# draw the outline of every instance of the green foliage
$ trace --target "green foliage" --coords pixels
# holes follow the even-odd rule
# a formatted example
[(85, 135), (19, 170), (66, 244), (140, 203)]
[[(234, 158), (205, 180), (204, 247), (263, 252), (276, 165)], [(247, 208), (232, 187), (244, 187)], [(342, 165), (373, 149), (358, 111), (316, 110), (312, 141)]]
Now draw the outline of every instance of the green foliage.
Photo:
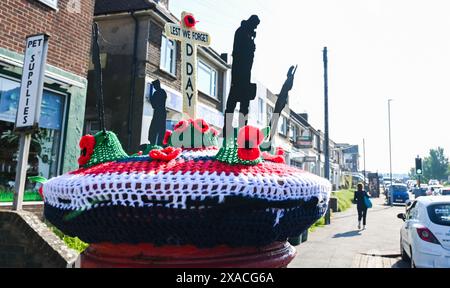
[(447, 180), (449, 175), (449, 159), (445, 157), (444, 150), (443, 148), (439, 147), (436, 149), (431, 149), (430, 152), (429, 157), (426, 157), (423, 162), (423, 182), (427, 182), (431, 179), (442, 180)]
[(68, 247), (77, 251), (81, 253), (90, 245), (86, 243), (85, 243), (78, 238), (69, 237), (63, 233), (55, 227), (50, 225), (47, 223), (50, 227), (53, 232), (62, 240), (65, 242)]
[[(354, 195), (354, 191), (352, 190), (341, 190), (332, 193), (332, 196), (336, 197), (338, 201), (338, 212), (343, 212), (352, 207), (353, 203)], [(322, 218), (312, 225), (309, 230), (310, 232), (314, 232), (317, 228), (325, 226), (325, 219), (323, 216)]]
[[(37, 191), (25, 191), (24, 196), (24, 201), (27, 202), (41, 201), (43, 200)], [(7, 202), (5, 203), (12, 202), (13, 202), (14, 196), (14, 192), (10, 192), (0, 191), (0, 203), (3, 202)]]
[(343, 212), (352, 207), (354, 196), (354, 191), (352, 190), (340, 190), (342, 191), (333, 192), (332, 195), (338, 199), (338, 212)]

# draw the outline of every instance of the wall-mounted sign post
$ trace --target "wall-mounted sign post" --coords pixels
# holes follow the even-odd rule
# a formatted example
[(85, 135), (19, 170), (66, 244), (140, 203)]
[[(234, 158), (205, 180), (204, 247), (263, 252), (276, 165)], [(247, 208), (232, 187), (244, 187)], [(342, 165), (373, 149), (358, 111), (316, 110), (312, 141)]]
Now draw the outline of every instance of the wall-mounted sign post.
[(20, 133), (20, 142), (18, 162), (16, 172), (14, 201), (13, 205), (13, 209), (17, 211), (22, 209), (23, 197), (24, 195), (29, 152), (32, 135), (37, 129), (39, 121), (41, 102), (43, 91), (46, 58), (48, 47), (48, 40), (49, 36), (44, 34), (38, 35), (28, 36), (26, 40), (26, 44), (24, 62), (21, 85), (19, 105), (18, 106), (15, 125), (15, 132)]
[(196, 119), (197, 115), (198, 94), (197, 85), (197, 45), (201, 45), (206, 47), (210, 45), (211, 41), (209, 34), (195, 30), (196, 21), (192, 14), (183, 11), (181, 18), (181, 26), (176, 24), (170, 23), (166, 24), (165, 29), (165, 33), (168, 38), (180, 41), (181, 43), (182, 89), (181, 89), (183, 96), (183, 113), (188, 115), (191, 119)]

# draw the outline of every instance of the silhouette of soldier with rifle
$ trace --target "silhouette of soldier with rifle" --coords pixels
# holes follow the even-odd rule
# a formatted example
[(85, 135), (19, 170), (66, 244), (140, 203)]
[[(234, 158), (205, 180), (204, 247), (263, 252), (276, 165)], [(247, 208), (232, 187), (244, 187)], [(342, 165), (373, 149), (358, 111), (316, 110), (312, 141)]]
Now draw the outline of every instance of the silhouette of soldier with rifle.
[(166, 122), (167, 116), (166, 105), (167, 95), (166, 91), (162, 89), (159, 80), (156, 80), (152, 82), (155, 92), (151, 95), (150, 100), (152, 106), (154, 110), (153, 116), (149, 131), (149, 137), (148, 139), (151, 145), (163, 146), (163, 142), (166, 129)]
[(240, 109), (239, 128), (248, 124), (246, 118), (249, 112), (249, 104), (256, 96), (256, 84), (251, 83), (251, 72), (253, 64), (256, 47), (254, 42), (256, 35), (256, 29), (260, 22), (258, 15), (253, 15), (247, 20), (242, 21), (240, 26), (235, 33), (233, 52), (232, 74), (231, 87), (226, 107), (223, 134), (225, 138), (227, 128), (232, 129), (233, 116), (237, 103), (240, 102)]
[(276, 104), (274, 110), (270, 125), (270, 137), (268, 141), (264, 146), (266, 151), (271, 151), (271, 143), (274, 136), (277, 130), (279, 118), (286, 105), (288, 100), (289, 92), (293, 87), (294, 80), (297, 69), (298, 66), (291, 66), (287, 74), (287, 78), (285, 82), (282, 87), (281, 91), (278, 95)]

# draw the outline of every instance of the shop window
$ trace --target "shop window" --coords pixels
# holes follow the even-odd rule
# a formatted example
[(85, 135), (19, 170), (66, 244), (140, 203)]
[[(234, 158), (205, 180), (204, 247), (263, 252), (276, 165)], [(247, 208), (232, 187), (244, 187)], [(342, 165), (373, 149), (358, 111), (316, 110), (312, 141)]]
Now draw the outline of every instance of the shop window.
[(172, 40), (167, 39), (163, 34), (162, 38), (161, 51), (160, 68), (165, 71), (175, 76), (176, 74), (176, 41)]
[[(58, 175), (63, 131), (63, 122), (66, 96), (45, 90), (43, 94), (40, 117), (39, 130), (33, 134), (28, 161), (27, 177), (32, 176), (42, 176), (48, 179)], [(18, 154), (19, 138), (13, 131), (20, 93), (20, 85), (19, 81), (1, 77), (0, 75), (0, 148), (0, 187), (0, 201), (7, 201), (14, 190), (14, 186)], [(38, 184), (30, 183), (27, 179), (26, 186), (25, 200), (36, 200), (31, 192), (37, 190)]]
[(218, 98), (217, 93), (217, 74), (218, 76), (217, 70), (214, 69), (201, 61), (198, 61), (198, 82), (199, 90), (208, 95), (217, 99)]

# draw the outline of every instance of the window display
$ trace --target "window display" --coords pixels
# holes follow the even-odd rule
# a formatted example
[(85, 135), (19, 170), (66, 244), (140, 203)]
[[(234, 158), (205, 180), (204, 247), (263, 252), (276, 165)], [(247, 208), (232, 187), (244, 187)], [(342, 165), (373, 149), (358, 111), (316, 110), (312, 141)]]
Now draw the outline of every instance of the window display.
[[(33, 135), (31, 144), (28, 164), (27, 177), (34, 176), (42, 176), (46, 178), (50, 178), (58, 175), (58, 163), (60, 159), (60, 154), (62, 137), (65, 100), (65, 96), (54, 92), (45, 90), (42, 99), (39, 131)], [(0, 148), (0, 187), (0, 201), (5, 202), (12, 201), (14, 189), (19, 143), (19, 136), (13, 132), (20, 91), (20, 84), (18, 80), (0, 76)], [(41, 199), (36, 192), (40, 184), (35, 184), (31, 183), (27, 180), (26, 187), (25, 200), (34, 201)]]

